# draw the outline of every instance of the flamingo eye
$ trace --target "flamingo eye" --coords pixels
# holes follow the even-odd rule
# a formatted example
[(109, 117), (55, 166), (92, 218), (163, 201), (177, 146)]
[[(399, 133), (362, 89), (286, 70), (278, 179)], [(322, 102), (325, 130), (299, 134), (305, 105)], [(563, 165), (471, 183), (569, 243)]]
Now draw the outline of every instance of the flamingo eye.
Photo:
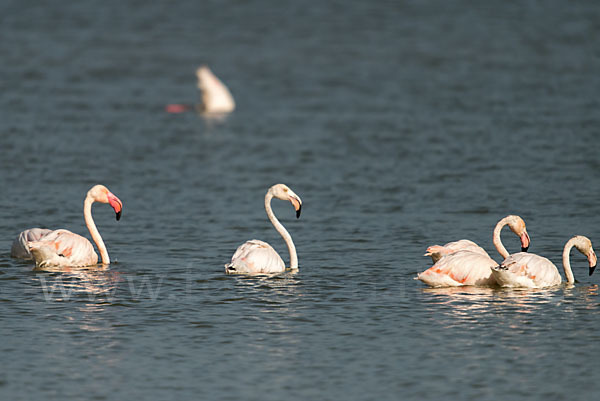
[(283, 190), (284, 192), (288, 192), (288, 188), (284, 188)]

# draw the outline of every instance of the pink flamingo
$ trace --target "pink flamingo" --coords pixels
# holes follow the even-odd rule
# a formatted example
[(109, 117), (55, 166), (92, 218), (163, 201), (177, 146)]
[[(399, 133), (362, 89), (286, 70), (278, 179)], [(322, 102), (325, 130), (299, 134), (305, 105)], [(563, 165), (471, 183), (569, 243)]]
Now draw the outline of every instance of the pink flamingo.
[[(79, 235), (64, 229), (52, 230), (33, 228), (21, 232), (13, 243), (11, 250), (11, 256), (26, 259), (33, 259), (38, 267), (56, 266), (61, 267), (78, 267), (95, 265), (98, 261), (98, 256), (89, 240)], [(103, 185), (96, 185), (89, 190), (84, 201), (84, 218), (88, 229), (101, 255), (102, 264), (110, 265), (110, 259), (105, 245), (99, 233), (93, 220), (91, 211), (93, 202), (108, 203), (113, 208), (116, 214), (116, 219), (119, 220), (122, 212), (122, 202)]]
[(442, 246), (440, 245), (433, 245), (427, 248), (426, 252), (423, 256), (430, 256), (435, 264), (438, 261), (443, 257), (456, 252), (466, 250), (485, 255), (489, 254), (481, 247), (472, 241), (465, 239), (454, 241), (455, 242), (450, 242)]
[[(511, 255), (500, 264), (492, 267), (492, 272), (494, 277), (498, 284), (504, 287), (513, 287), (540, 288), (558, 285), (562, 282), (561, 276), (556, 266), (548, 259), (534, 254), (522, 253), (523, 252)], [(589, 264), (589, 275), (591, 276), (596, 267), (597, 259), (590, 240), (584, 236), (574, 236), (565, 244), (562, 257), (564, 273), (566, 277), (567, 283), (571, 284), (575, 281), (570, 262), (570, 251), (574, 247), (587, 257)]]
[[(225, 270), (227, 274), (264, 274), (277, 273), (285, 271), (285, 265), (282, 259), (279, 255), (268, 243), (257, 240), (250, 240), (239, 246), (233, 256), (230, 263), (225, 265)], [(270, 187), (265, 196), (265, 208), (269, 219), (279, 233), (287, 244), (290, 256), (290, 270), (298, 270), (298, 260), (295, 246), (289, 233), (276, 217), (273, 212), (271, 206), (271, 201), (273, 197), (282, 200), (290, 201), (296, 211), (296, 218), (300, 217), (302, 202), (299, 196), (294, 193), (290, 188), (283, 184), (277, 184)]]
[[(471, 241), (462, 240), (454, 243), (449, 243), (442, 247), (438, 245), (428, 248), (426, 255), (438, 256), (437, 260), (433, 266), (422, 273), (418, 274), (416, 278), (433, 287), (441, 287), (471, 285), (485, 286), (496, 285), (495, 280), (490, 267), (497, 264), (484, 250)], [(530, 244), (530, 240), (525, 223), (521, 217), (513, 215), (509, 215), (498, 222), (494, 229), (493, 236), (493, 242), (497, 250), (504, 259), (510, 255), (502, 243), (500, 235), (502, 229), (506, 224), (520, 238), (522, 251), (526, 252)], [(452, 249), (457, 243), (461, 243), (463, 248), (458, 250)], [(431, 253), (430, 248), (434, 248)]]

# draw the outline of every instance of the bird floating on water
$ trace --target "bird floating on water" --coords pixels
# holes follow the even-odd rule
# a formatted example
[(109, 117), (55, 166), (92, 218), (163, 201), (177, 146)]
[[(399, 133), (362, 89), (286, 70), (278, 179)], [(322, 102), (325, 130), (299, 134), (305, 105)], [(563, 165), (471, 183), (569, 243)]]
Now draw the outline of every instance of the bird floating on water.
[[(65, 229), (53, 230), (34, 228), (21, 232), (14, 242), (11, 248), (11, 257), (34, 260), (37, 267), (80, 267), (96, 265), (98, 261), (98, 257), (92, 245), (88, 239)], [(116, 214), (116, 220), (120, 219), (122, 211), (122, 202), (103, 185), (95, 185), (88, 192), (84, 202), (84, 217), (86, 225), (100, 253), (102, 264), (106, 265), (111, 264), (107, 249), (92, 217), (92, 206), (93, 202), (108, 203), (113, 208)]]
[[(558, 285), (562, 282), (561, 276), (556, 266), (549, 259), (533, 254), (521, 252), (511, 255), (498, 265), (492, 266), (492, 272), (495, 279), (500, 286), (505, 287), (540, 288), (548, 287)], [(575, 282), (575, 278), (570, 265), (570, 251), (574, 247), (580, 252), (587, 257), (589, 264), (589, 275), (591, 276), (596, 267), (597, 257), (593, 249), (591, 241), (587, 237), (578, 235), (573, 237), (564, 245), (562, 258), (563, 268), (567, 283), (571, 284)]]
[(234, 111), (235, 107), (235, 102), (231, 93), (225, 84), (212, 72), (208, 66), (202, 65), (196, 70), (196, 74), (198, 81), (197, 86), (200, 91), (201, 99), (201, 103), (196, 105), (176, 104), (170, 104), (166, 106), (166, 111), (170, 113), (180, 113), (194, 109), (203, 114), (210, 115), (222, 115)]
[[(231, 262), (225, 265), (226, 274), (266, 274), (279, 273), (285, 271), (285, 265), (282, 259), (279, 255), (268, 243), (257, 240), (249, 240), (238, 247), (236, 251), (232, 257)], [(300, 217), (302, 202), (299, 196), (294, 193), (290, 188), (283, 184), (275, 184), (266, 192), (264, 203), (268, 218), (287, 244), (290, 257), (290, 270), (298, 270), (298, 260), (295, 246), (289, 233), (276, 217), (273, 212), (271, 206), (271, 201), (273, 197), (282, 200), (290, 201), (296, 212), (296, 218)]]
[[(433, 287), (443, 287), (468, 285), (487, 286), (497, 285), (493, 275), (491, 267), (497, 264), (483, 249), (471, 241), (467, 240), (461, 240), (443, 245), (435, 245), (428, 248), (425, 256), (431, 256), (435, 264), (423, 272), (418, 274), (416, 278)], [(500, 236), (502, 228), (506, 225), (521, 239), (521, 250), (526, 252), (530, 244), (530, 240), (525, 223), (520, 216), (510, 215), (498, 221), (493, 232), (493, 242), (497, 250), (505, 260), (510, 255), (502, 243)]]

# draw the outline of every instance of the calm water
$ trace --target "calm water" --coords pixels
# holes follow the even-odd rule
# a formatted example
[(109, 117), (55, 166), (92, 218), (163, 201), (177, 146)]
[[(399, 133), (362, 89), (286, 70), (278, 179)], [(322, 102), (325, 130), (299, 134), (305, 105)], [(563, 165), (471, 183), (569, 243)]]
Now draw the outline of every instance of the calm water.
[[(427, 245), (469, 237), (492, 252), (491, 231), (497, 220), (510, 213), (524, 217), (533, 242), (530, 251), (547, 256), (559, 266), (562, 247), (571, 234), (587, 234), (600, 249), (600, 170), (598, 132), (600, 125), (600, 8), (595, 1), (565, 2), (517, 1), (487, 9), (481, 2), (287, 1), (118, 2), (82, 1), (51, 5), (17, 1), (0, 2), (0, 185), (0, 398), (4, 400), (75, 399), (345, 400), (432, 399), (585, 399), (600, 391), (600, 311), (598, 275), (588, 277), (585, 257), (572, 252), (577, 285), (541, 291), (474, 289), (429, 289), (412, 278), (431, 263), (422, 256)], [(114, 262), (107, 271), (33, 272), (31, 264), (9, 258), (10, 243), (20, 230), (35, 226), (65, 228), (86, 235), (81, 206), (87, 189), (97, 183), (106, 184), (124, 203), (124, 216), (118, 223), (107, 205), (95, 205), (94, 216)], [(302, 217), (297, 221), (290, 205), (274, 200), (274, 210), (294, 237), (300, 260), (300, 272), (272, 278), (225, 277), (223, 267), (239, 244), (253, 237), (268, 241), (288, 260), (284, 243), (266, 220), (262, 199), (269, 185), (286, 182), (304, 201)], [(205, 62), (229, 85), (239, 108), (223, 121), (207, 120), (195, 113), (165, 114), (165, 104), (197, 101), (194, 68)], [(515, 252), (519, 239), (505, 232), (506, 247)]]

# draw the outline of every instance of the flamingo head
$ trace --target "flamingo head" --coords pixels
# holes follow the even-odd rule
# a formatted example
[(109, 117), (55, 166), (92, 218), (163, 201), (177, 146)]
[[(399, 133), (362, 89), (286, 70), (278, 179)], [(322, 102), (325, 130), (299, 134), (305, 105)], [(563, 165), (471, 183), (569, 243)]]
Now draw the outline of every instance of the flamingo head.
[(283, 184), (276, 184), (271, 187), (268, 192), (274, 197), (281, 200), (286, 200), (291, 202), (296, 212), (296, 217), (299, 218), (301, 213), (302, 201), (300, 197), (293, 192), (290, 188)]
[(122, 203), (119, 198), (110, 192), (105, 186), (101, 185), (96, 185), (88, 191), (87, 198), (88, 198), (95, 202), (108, 203), (114, 210), (116, 214), (116, 220), (120, 220), (122, 213)]
[(527, 232), (525, 222), (520, 216), (512, 215), (507, 217), (508, 221), (508, 225), (512, 232), (519, 236), (521, 243), (521, 251), (526, 253), (530, 245), (530, 238)]
[(591, 240), (584, 236), (576, 236), (576, 241), (574, 245), (579, 251), (587, 257), (589, 264), (589, 275), (592, 275), (596, 267), (597, 261), (597, 257), (593, 249)]
[(426, 252), (423, 256), (430, 256), (432, 259), (435, 264), (437, 261), (443, 257), (452, 253), (454, 253), (454, 251), (443, 246), (437, 245), (432, 245), (432, 246), (427, 247)]

